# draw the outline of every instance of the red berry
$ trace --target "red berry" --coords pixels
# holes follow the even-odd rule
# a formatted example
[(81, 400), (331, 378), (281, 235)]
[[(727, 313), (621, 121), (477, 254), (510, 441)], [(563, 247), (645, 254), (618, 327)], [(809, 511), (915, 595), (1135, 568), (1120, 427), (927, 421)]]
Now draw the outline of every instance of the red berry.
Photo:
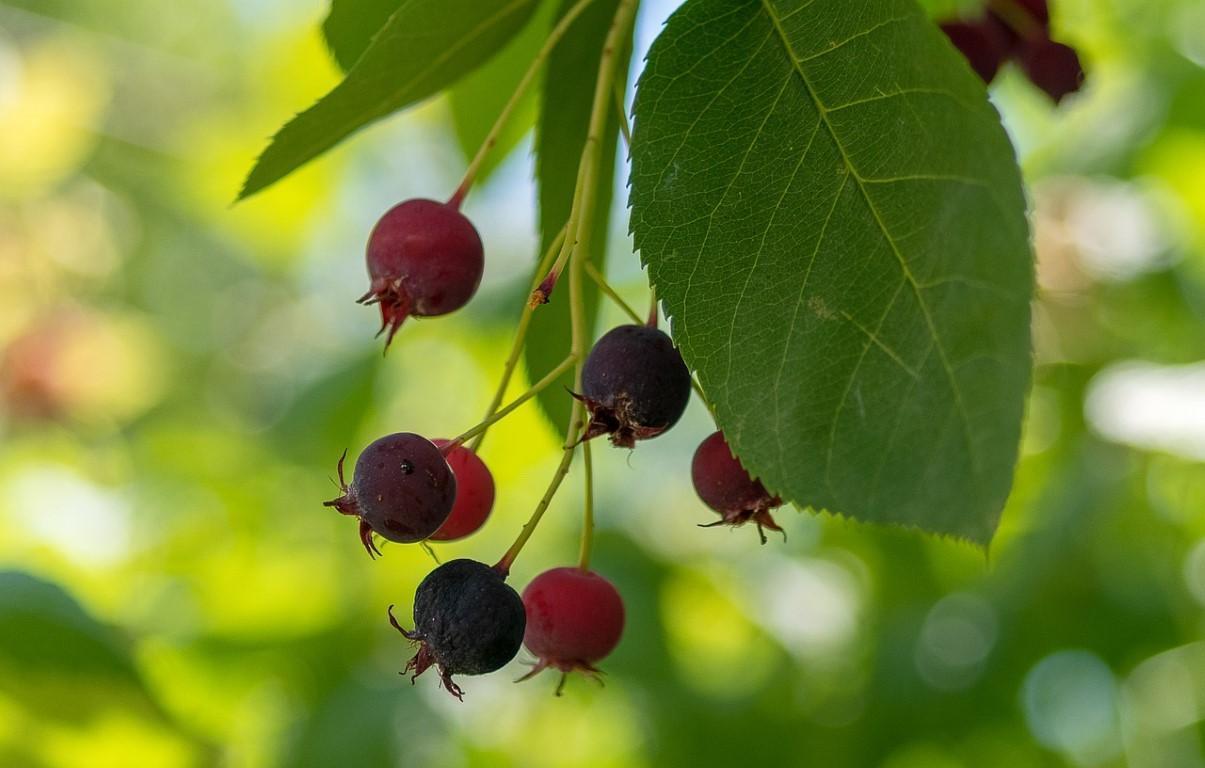
[(721, 515), (721, 520), (706, 526), (723, 525), (739, 526), (751, 521), (756, 525), (762, 544), (766, 542), (764, 528), (782, 532), (769, 511), (782, 505), (781, 499), (770, 494), (760, 482), (749, 475), (732, 452), (722, 433), (717, 431), (705, 439), (696, 450), (692, 463), (692, 480), (697, 493), (707, 506)]
[(358, 458), (351, 485), (344, 482), (342, 457), (337, 465), (343, 496), (324, 503), (342, 513), (360, 517), (360, 538), (370, 555), (379, 554), (371, 538), (373, 532), (393, 542), (412, 543), (426, 540), (445, 523), (451, 513), (456, 495), (456, 478), (440, 450), (427, 439), (413, 433), (396, 433), (378, 439), (368, 446)]
[(1019, 63), (1031, 81), (1050, 96), (1056, 104), (1069, 94), (1079, 90), (1084, 80), (1084, 74), (1077, 54), (1073, 48), (1045, 38), (1039, 38), (1025, 42), (1018, 56)]
[(636, 440), (654, 438), (678, 422), (688, 403), (691, 389), (690, 373), (669, 336), (656, 328), (639, 325), (622, 325), (611, 330), (597, 341), (585, 361), (582, 373), (582, 394), (576, 396), (587, 405), (591, 419), (584, 438), (588, 439), (610, 433), (612, 444), (633, 449)]
[(991, 18), (986, 17), (974, 22), (950, 21), (940, 24), (942, 30), (967, 60), (971, 67), (985, 83), (990, 83), (1009, 54), (1009, 39), (998, 22)]
[(479, 235), (469, 220), (453, 205), (425, 199), (410, 199), (392, 208), (378, 221), (370, 236), (367, 249), (367, 264), (371, 282), (370, 290), (360, 299), (361, 303), (380, 305), (382, 324), (381, 332), (387, 332), (386, 347), (407, 316), (435, 316), (447, 314), (465, 305), (476, 292), (484, 267), (483, 247)]
[(491, 472), (479, 456), (472, 450), (462, 445), (447, 450), (454, 443), (445, 439), (435, 439), (433, 443), (445, 453), (446, 459), (456, 479), (456, 496), (452, 510), (446, 522), (429, 538), (433, 541), (450, 541), (467, 537), (483, 526), (490, 514), (495, 497), (495, 487)]
[(522, 595), (527, 617), (524, 645), (538, 659), (537, 664), (523, 679), (529, 678), (549, 667), (562, 671), (561, 682), (557, 690), (558, 696), (568, 672), (579, 671), (597, 677), (600, 673), (594, 665), (612, 652), (619, 642), (623, 631), (625, 616), (622, 598), (610, 582), (598, 574), (575, 567), (561, 567), (545, 571), (529, 583)]

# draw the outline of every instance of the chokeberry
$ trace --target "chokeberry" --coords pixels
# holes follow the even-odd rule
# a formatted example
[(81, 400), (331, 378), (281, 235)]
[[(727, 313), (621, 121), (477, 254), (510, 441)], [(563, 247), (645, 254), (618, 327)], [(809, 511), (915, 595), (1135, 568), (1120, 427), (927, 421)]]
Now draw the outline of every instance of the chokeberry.
[(527, 615), (527, 626), (523, 643), (538, 660), (534, 668), (521, 679), (525, 680), (550, 667), (557, 669), (562, 673), (556, 693), (560, 695), (568, 672), (581, 671), (596, 678), (601, 673), (594, 665), (613, 651), (620, 641), (625, 621), (624, 604), (617, 590), (608, 580), (593, 572), (574, 567), (561, 567), (545, 571), (528, 584), (523, 593), (523, 601)]
[(654, 327), (638, 325), (622, 325), (611, 330), (598, 340), (586, 359), (582, 373), (582, 394), (576, 395), (589, 409), (590, 421), (584, 439), (590, 439), (602, 434), (610, 434), (612, 444), (633, 449), (636, 441), (655, 437), (673, 426), (683, 414), (690, 397), (691, 375), (668, 335)]
[(755, 524), (762, 543), (766, 543), (765, 528), (781, 532), (781, 527), (773, 520), (770, 510), (782, 505), (781, 499), (770, 494), (760, 481), (750, 476), (733, 453), (721, 431), (716, 431), (705, 439), (696, 450), (692, 462), (692, 480), (697, 493), (707, 506), (721, 515), (721, 520), (703, 527), (723, 525), (739, 526), (751, 521)]
[(435, 316), (447, 314), (465, 305), (477, 290), (484, 268), (483, 246), (478, 233), (469, 220), (453, 205), (426, 199), (411, 199), (394, 206), (376, 224), (370, 236), (367, 248), (367, 266), (371, 281), (370, 289), (359, 301), (366, 304), (379, 303), (382, 321), (381, 332), (387, 332), (386, 348), (407, 316)]
[(451, 513), (441, 527), (429, 539), (433, 541), (450, 541), (463, 538), (475, 532), (483, 525), (490, 514), (495, 497), (495, 487), (491, 472), (476, 452), (462, 445), (454, 445), (450, 440), (436, 439), (433, 443), (444, 452), (448, 463), (456, 480), (456, 497)]
[(948, 21), (941, 24), (941, 29), (967, 60), (971, 67), (985, 83), (991, 83), (1000, 67), (1009, 56), (1010, 40), (1004, 27), (993, 17), (985, 16), (975, 21)]
[(515, 657), (523, 640), (526, 622), (525, 606), (516, 591), (506, 584), (502, 573), (480, 562), (467, 559), (457, 559), (441, 565), (425, 577), (418, 587), (413, 609), (414, 631), (406, 631), (388, 610), (391, 624), (408, 639), (421, 645), (404, 672), (412, 672), (412, 682), (432, 665), (437, 667), (443, 687), (459, 699), (464, 693), (451, 677), (456, 674), (478, 675), (496, 671)]
[(426, 540), (446, 522), (453, 508), (457, 490), (456, 478), (439, 448), (427, 439), (412, 433), (395, 433), (380, 438), (369, 445), (357, 459), (352, 484), (344, 482), (343, 457), (338, 464), (339, 482), (344, 495), (324, 503), (342, 513), (360, 518), (360, 538), (370, 555), (380, 554), (372, 540), (373, 532), (393, 542), (412, 543)]
[(1025, 42), (1018, 55), (1018, 60), (1029, 79), (1049, 96), (1057, 104), (1066, 96), (1078, 90), (1083, 83), (1084, 75), (1077, 53), (1073, 48), (1046, 38), (1038, 38)]

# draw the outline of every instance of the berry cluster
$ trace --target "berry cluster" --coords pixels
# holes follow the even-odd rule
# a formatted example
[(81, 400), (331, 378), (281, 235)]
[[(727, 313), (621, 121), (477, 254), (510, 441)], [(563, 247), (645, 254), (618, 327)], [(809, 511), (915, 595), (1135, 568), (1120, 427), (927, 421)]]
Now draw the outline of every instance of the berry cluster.
[(941, 28), (985, 83), (990, 83), (1004, 63), (1011, 59), (1016, 61), (1029, 79), (1057, 103), (1081, 87), (1084, 75), (1077, 53), (1073, 48), (1050, 39), (1050, 18), (1047, 0), (989, 0), (986, 10), (978, 17), (970, 20), (952, 19), (941, 24)]
[[(630, 309), (589, 262), (590, 218), (580, 212), (593, 209), (600, 132), (613, 105), (614, 52), (632, 22), (633, 2), (621, 0), (602, 57), (589, 139), (585, 144), (569, 221), (542, 258), (498, 387), (482, 422), (452, 439), (431, 439), (407, 432), (385, 435), (360, 453), (349, 483), (344, 476), (344, 457), (337, 463), (341, 495), (325, 504), (358, 520), (359, 539), (372, 559), (380, 555), (377, 538), (404, 544), (452, 541), (472, 535), (487, 522), (495, 499), (495, 482), (478, 449), (489, 428), (572, 369), (576, 385), (566, 396), (572, 407), (560, 463), (545, 493), (513, 544), (494, 565), (462, 558), (439, 565), (417, 586), (411, 630), (389, 613), (391, 624), (418, 648), (406, 667), (413, 680), (434, 666), (447, 692), (463, 696), (454, 676), (495, 672), (514, 658), (523, 644), (536, 660), (528, 678), (550, 667), (561, 673), (558, 695), (570, 671), (599, 677), (598, 663), (618, 646), (624, 626), (624, 601), (612, 583), (589, 568), (593, 528), (591, 440), (604, 435), (616, 446), (630, 449), (671, 429), (681, 419), (696, 384), (669, 336), (659, 328), (656, 299), (646, 321)], [(378, 305), (387, 350), (407, 316), (436, 317), (463, 307), (476, 293), (484, 268), (483, 240), (459, 209), (485, 154), (542, 58), (589, 0), (582, 0), (559, 23), (472, 162), (460, 187), (446, 204), (422, 198), (402, 202), (385, 213), (371, 232), (366, 253), (371, 287), (359, 302)], [(576, 566), (551, 568), (533, 579), (520, 596), (506, 581), (511, 567), (550, 504), (579, 449), (584, 459), (586, 487), (580, 556)], [(764, 528), (780, 531), (769, 511), (782, 503), (743, 469), (718, 431), (700, 444), (691, 473), (701, 499), (721, 516), (713, 525), (755, 523), (764, 544)], [(567, 279), (572, 339), (566, 358), (516, 399), (502, 405), (534, 311), (551, 300), (562, 278)], [(587, 351), (581, 282), (589, 276), (634, 319), (610, 330)]]

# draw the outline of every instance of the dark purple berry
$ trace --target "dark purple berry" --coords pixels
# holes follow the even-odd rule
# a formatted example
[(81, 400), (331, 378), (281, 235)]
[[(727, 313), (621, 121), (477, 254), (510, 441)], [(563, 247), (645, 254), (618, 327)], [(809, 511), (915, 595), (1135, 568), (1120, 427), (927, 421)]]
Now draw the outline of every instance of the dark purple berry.
[(367, 249), (367, 264), (371, 282), (370, 290), (360, 299), (361, 303), (380, 305), (382, 323), (381, 332), (387, 332), (386, 347), (407, 316), (435, 316), (447, 314), (465, 305), (476, 292), (484, 268), (483, 247), (479, 235), (469, 220), (453, 205), (425, 199), (410, 199), (392, 208), (377, 223), (370, 236)]
[(413, 672), (412, 681), (433, 665), (437, 667), (443, 687), (459, 699), (464, 693), (452, 679), (455, 674), (478, 675), (496, 671), (514, 658), (523, 642), (527, 616), (521, 598), (504, 580), (502, 573), (480, 562), (467, 559), (457, 559), (443, 564), (427, 575), (417, 589), (413, 614), (415, 629), (407, 632), (389, 612), (391, 624), (408, 639), (420, 644), (418, 652), (408, 663), (405, 672)]
[(372, 540), (373, 533), (398, 543), (412, 543), (426, 540), (443, 525), (450, 515), (456, 496), (456, 480), (440, 449), (427, 439), (413, 433), (395, 433), (376, 440), (363, 451), (357, 460), (352, 483), (348, 485), (344, 481), (342, 457), (337, 465), (343, 496), (324, 503), (342, 513), (360, 517), (360, 538), (370, 555), (379, 554)]
[(941, 24), (941, 29), (967, 60), (971, 67), (986, 84), (992, 82), (1000, 67), (1008, 57), (1010, 42), (1006, 33), (997, 21), (989, 17), (985, 17), (973, 22), (949, 21)]
[(716, 430), (698, 446), (692, 461), (692, 480), (697, 493), (707, 506), (721, 515), (721, 520), (706, 526), (721, 525), (739, 526), (751, 521), (755, 524), (762, 542), (766, 542), (764, 528), (782, 532), (769, 511), (782, 505), (782, 500), (770, 494), (760, 482), (749, 475), (732, 452), (722, 433)]
[(610, 433), (612, 444), (633, 449), (636, 441), (655, 437), (673, 426), (683, 414), (690, 397), (691, 375), (668, 335), (656, 328), (640, 325), (623, 325), (613, 329), (598, 340), (586, 359), (582, 374), (582, 394), (578, 396), (589, 409), (590, 420), (584, 440)]
[(1031, 81), (1050, 96), (1057, 105), (1066, 96), (1080, 89), (1084, 79), (1084, 74), (1077, 54), (1073, 48), (1046, 38), (1039, 38), (1025, 42), (1018, 56), (1019, 63)]

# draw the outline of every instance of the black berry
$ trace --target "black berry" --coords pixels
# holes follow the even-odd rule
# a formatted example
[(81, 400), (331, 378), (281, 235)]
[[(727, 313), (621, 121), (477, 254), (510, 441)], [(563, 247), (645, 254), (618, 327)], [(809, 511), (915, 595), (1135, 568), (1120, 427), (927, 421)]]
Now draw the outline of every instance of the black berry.
[(374, 533), (394, 542), (413, 543), (427, 539), (441, 527), (450, 515), (456, 497), (456, 480), (440, 449), (427, 439), (413, 433), (395, 433), (376, 440), (363, 451), (357, 460), (352, 484), (344, 483), (343, 458), (339, 460), (338, 469), (343, 496), (324, 503), (342, 513), (360, 517), (360, 538), (370, 555), (379, 554), (371, 538)]
[(612, 443), (618, 446), (632, 448), (636, 441), (655, 437), (673, 426), (683, 414), (690, 397), (691, 375), (668, 335), (656, 328), (639, 325), (623, 325), (613, 329), (599, 339), (587, 357), (582, 374), (582, 394), (578, 396), (587, 406), (591, 419), (584, 439), (610, 433)]
[(497, 570), (475, 560), (459, 559), (443, 564), (427, 575), (418, 587), (414, 604), (414, 631), (406, 631), (394, 618), (390, 607), (390, 621), (406, 638), (420, 644), (418, 652), (408, 663), (405, 672), (413, 672), (412, 681), (433, 665), (437, 667), (443, 687), (459, 699), (464, 693), (452, 679), (455, 674), (478, 675), (496, 671), (513, 659), (521, 646), (526, 626), (526, 615), (522, 599), (504, 580), (504, 576)]
[(386, 347), (407, 316), (435, 316), (447, 314), (465, 305), (476, 292), (484, 267), (483, 247), (479, 235), (469, 220), (453, 205), (425, 199), (410, 199), (392, 208), (381, 218), (372, 231), (367, 248), (367, 264), (371, 282), (370, 290), (360, 299), (361, 303), (379, 303), (382, 321), (381, 332), (387, 332)]
[(721, 520), (706, 526), (721, 525), (739, 526), (751, 521), (755, 524), (762, 542), (766, 542), (764, 528), (782, 532), (769, 511), (783, 504), (781, 499), (770, 494), (760, 482), (749, 475), (732, 452), (721, 431), (716, 431), (705, 439), (696, 450), (692, 463), (692, 480), (697, 493), (707, 506), (721, 515)]

